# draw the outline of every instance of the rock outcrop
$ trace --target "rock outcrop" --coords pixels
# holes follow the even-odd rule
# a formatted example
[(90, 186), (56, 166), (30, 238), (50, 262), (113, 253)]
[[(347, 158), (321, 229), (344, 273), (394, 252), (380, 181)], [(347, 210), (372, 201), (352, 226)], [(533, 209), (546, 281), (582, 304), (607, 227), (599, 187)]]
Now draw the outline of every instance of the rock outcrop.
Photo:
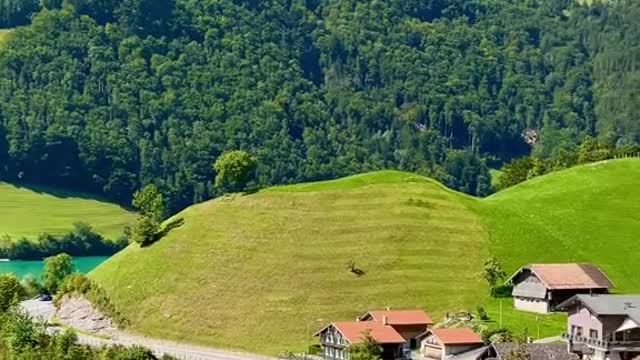
[(75, 329), (95, 334), (108, 336), (112, 335), (117, 331), (117, 327), (110, 318), (104, 315), (94, 308), (90, 301), (83, 297), (75, 296), (66, 296), (60, 300), (57, 315), (60, 322)]

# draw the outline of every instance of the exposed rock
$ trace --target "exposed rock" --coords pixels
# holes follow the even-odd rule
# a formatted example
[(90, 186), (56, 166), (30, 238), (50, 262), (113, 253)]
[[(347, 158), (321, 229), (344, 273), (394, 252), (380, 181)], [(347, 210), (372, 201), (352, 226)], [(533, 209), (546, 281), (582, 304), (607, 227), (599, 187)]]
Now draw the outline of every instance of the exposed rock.
[(64, 324), (79, 330), (95, 334), (110, 336), (116, 332), (117, 328), (110, 318), (102, 314), (97, 310), (93, 306), (89, 301), (82, 297), (72, 297), (66, 296), (61, 299), (57, 314), (59, 320)]

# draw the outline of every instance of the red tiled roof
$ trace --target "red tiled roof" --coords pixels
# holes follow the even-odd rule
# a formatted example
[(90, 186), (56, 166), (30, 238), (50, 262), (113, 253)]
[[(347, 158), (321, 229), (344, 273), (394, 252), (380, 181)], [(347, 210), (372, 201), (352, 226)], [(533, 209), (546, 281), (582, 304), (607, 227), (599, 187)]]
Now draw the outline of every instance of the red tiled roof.
[(604, 288), (608, 289), (613, 287), (613, 284), (599, 268), (591, 264), (584, 264), (570, 263), (568, 264), (532, 264), (525, 268), (529, 269), (550, 289), (583, 289)]
[(370, 311), (361, 318), (364, 319), (370, 316), (375, 321), (382, 322), (385, 317), (388, 325), (430, 325), (434, 323), (425, 312), (421, 310), (382, 310), (380, 311)]
[(337, 322), (332, 324), (352, 345), (364, 342), (364, 335), (367, 331), (378, 344), (401, 344), (407, 342), (404, 338), (390, 326), (386, 326), (379, 322), (373, 321), (359, 321), (355, 322)]
[(441, 344), (445, 345), (466, 344), (483, 344), (482, 338), (478, 335), (471, 329), (467, 328), (451, 328), (447, 329), (434, 329), (428, 330), (437, 337)]

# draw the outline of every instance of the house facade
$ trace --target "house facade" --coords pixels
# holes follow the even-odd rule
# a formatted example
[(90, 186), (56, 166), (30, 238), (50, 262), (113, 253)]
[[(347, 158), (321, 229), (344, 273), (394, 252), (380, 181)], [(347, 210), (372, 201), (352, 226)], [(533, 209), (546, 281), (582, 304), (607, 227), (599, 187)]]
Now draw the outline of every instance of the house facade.
[(606, 294), (614, 285), (599, 268), (591, 264), (533, 264), (522, 267), (506, 282), (514, 287), (512, 293), (515, 308), (519, 310), (540, 313), (547, 313), (557, 311), (557, 306), (577, 294)]
[(584, 359), (591, 360), (631, 360), (640, 359), (640, 296), (636, 295), (577, 295), (558, 306), (563, 310), (568, 312), (567, 333), (563, 336), (567, 342), (569, 351), (579, 355)]
[(444, 360), (454, 356), (459, 356), (462, 354), (481, 348), (484, 344), (481, 338), (472, 330), (468, 328), (454, 328), (450, 329), (430, 329), (418, 336), (420, 343), (420, 351), (422, 358), (430, 360)]
[(384, 360), (396, 360), (404, 358), (403, 345), (406, 341), (400, 334), (391, 327), (382, 323), (373, 321), (357, 321), (353, 322), (338, 322), (330, 324), (314, 335), (319, 337), (322, 350), (323, 358), (327, 360), (349, 360), (349, 349), (353, 346), (364, 342), (367, 335), (371, 336), (374, 341), (382, 347), (383, 351), (381, 358)]
[(405, 339), (404, 350), (409, 351), (418, 347), (417, 337), (421, 334), (427, 331), (428, 328), (432, 327), (434, 323), (426, 312), (419, 310), (379, 310), (368, 312), (359, 318), (360, 321), (377, 321), (392, 327)]

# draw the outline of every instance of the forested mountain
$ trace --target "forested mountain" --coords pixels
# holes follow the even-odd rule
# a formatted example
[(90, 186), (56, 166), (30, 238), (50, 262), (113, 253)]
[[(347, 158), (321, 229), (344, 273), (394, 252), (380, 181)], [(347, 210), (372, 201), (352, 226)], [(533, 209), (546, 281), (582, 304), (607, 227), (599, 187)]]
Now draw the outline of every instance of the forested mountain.
[(165, 193), (173, 210), (214, 196), (212, 163), (224, 150), (246, 149), (258, 157), (257, 186), (325, 179), (381, 168), (394, 168), (426, 174), (467, 193), (483, 195), (490, 191), (487, 164), (495, 165), (532, 152), (544, 157), (577, 144), (586, 135), (596, 136), (615, 147), (640, 142), (640, 2), (617, 0), (586, 7), (567, 0), (124, 0), (47, 0), (28, 26), (17, 29), (0, 51), (0, 178), (50, 184), (99, 193), (127, 204), (134, 189), (153, 182)]

